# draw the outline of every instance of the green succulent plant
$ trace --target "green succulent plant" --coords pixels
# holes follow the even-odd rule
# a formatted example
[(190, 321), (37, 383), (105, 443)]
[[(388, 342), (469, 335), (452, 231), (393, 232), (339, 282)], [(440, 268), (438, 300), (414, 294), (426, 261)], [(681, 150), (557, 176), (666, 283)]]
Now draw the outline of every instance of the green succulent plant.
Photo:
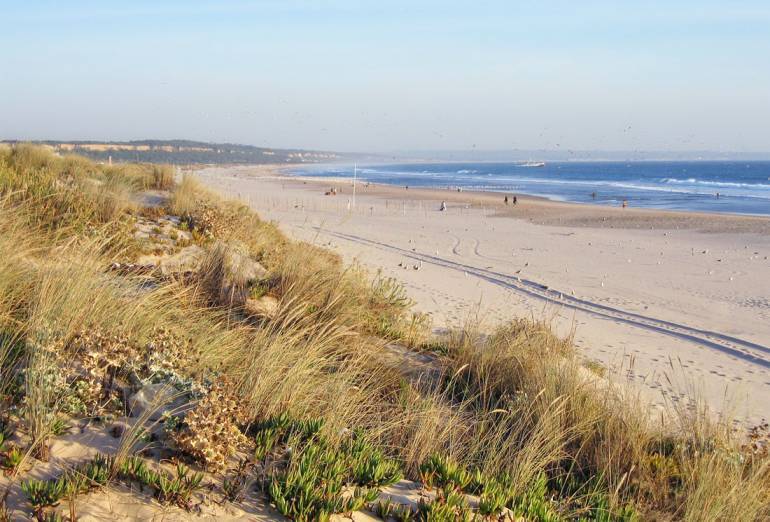
[(397, 463), (386, 458), (383, 453), (367, 442), (360, 433), (353, 433), (338, 446), (331, 443), (322, 433), (324, 424), (321, 419), (301, 420), (292, 420), (286, 415), (278, 415), (254, 427), (257, 458), (265, 458), (272, 450), (282, 448), (283, 452), (274, 452), (288, 456), (284, 466), (271, 473), (266, 489), (273, 503), (282, 514), (298, 521), (328, 519), (331, 514), (358, 511), (378, 499), (380, 487), (398, 481), (402, 475)]
[(432, 454), (420, 467), (420, 475), (423, 482), (426, 486), (431, 487), (435, 486), (442, 487), (450, 485), (461, 491), (466, 491), (473, 480), (473, 476), (466, 470), (450, 458), (437, 454)]
[(0, 466), (6, 469), (10, 470), (14, 470), (18, 468), (21, 464), (24, 459), (24, 454), (19, 448), (14, 446), (3, 455), (1, 455), (2, 461), (0, 462)]
[(399, 522), (409, 522), (413, 520), (415, 516), (414, 512), (410, 506), (393, 502), (389, 497), (385, 501), (378, 501), (370, 506), (371, 511), (384, 520), (395, 520)]
[(45, 507), (57, 505), (66, 492), (66, 481), (61, 479), (48, 481), (34, 479), (30, 479), (21, 483), (21, 489), (36, 512)]
[(142, 458), (133, 456), (124, 460), (119, 469), (119, 475), (121, 479), (129, 481), (137, 481), (142, 489), (149, 488), (161, 503), (168, 504), (174, 504), (187, 510), (191, 508), (192, 495), (201, 487), (204, 477), (202, 473), (194, 472), (179, 462), (176, 466), (174, 474), (150, 469)]

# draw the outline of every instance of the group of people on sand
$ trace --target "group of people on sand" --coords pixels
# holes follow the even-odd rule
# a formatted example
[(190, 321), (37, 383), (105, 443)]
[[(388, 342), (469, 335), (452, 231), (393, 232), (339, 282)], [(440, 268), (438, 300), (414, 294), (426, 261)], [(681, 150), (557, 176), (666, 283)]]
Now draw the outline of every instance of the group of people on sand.
[[(517, 205), (517, 196), (513, 196), (509, 199), (508, 194), (504, 198), (504, 204), (508, 205), (512, 203), (513, 205)], [(446, 202), (442, 200), (439, 211), (444, 211), (447, 209)], [(624, 199), (621, 204), (621, 208), (627, 208), (629, 205), (628, 200)], [(597, 192), (592, 192), (591, 197), (594, 201), (597, 197)], [(716, 196), (717, 200), (721, 195), (717, 191)], [(457, 190), (460, 191), (460, 188)]]
[[(514, 204), (512, 205), (517, 205), (518, 201), (517, 196), (513, 195), (510, 199), (508, 195), (504, 195), (504, 204), (507, 205)], [(439, 210), (443, 211), (447, 210), (447, 206), (445, 201), (442, 201)], [(628, 201), (624, 199), (621, 204), (622, 208), (626, 208), (629, 206)], [(591, 195), (592, 199), (596, 199), (597, 195), (596, 192), (592, 192)]]
[[(504, 198), (504, 204), (507, 205), (511, 204), (511, 203), (516, 206), (518, 201), (517, 196), (514, 195), (510, 200), (507, 194)], [(443, 211), (447, 210), (447, 206), (445, 201), (442, 201), (438, 210)]]

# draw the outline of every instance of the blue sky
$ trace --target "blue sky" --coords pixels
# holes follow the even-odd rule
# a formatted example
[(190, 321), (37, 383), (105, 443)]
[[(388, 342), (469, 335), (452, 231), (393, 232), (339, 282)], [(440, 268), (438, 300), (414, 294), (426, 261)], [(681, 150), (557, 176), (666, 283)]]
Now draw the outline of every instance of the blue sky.
[(57, 2), (0, 2), (0, 46), (5, 50), (0, 85), (0, 138), (102, 139), (183, 138), (277, 146), (370, 151), (414, 149), (508, 149), (512, 148), (770, 151), (770, 9), (769, 1), (562, 1), (367, 1)]

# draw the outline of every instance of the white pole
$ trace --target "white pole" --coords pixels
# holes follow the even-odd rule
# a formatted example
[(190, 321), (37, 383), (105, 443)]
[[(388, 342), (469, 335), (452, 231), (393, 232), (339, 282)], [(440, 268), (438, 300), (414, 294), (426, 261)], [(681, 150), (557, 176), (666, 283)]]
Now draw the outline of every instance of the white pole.
[(357, 168), (357, 163), (358, 162), (354, 163), (354, 172), (353, 185), (352, 200), (352, 204), (354, 208), (355, 206), (356, 188)]

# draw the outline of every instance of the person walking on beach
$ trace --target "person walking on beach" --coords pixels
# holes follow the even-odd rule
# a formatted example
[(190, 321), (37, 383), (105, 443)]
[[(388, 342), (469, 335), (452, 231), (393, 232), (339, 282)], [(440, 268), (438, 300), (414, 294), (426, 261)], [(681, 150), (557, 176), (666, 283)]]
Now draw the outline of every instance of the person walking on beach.
[(440, 211), (445, 211), (447, 207), (445, 201), (442, 201), (440, 207)]
[(517, 203), (517, 196), (513, 196), (513, 205), (516, 205)]
[(509, 204), (509, 200), (507, 194), (504, 199), (505, 206)]

